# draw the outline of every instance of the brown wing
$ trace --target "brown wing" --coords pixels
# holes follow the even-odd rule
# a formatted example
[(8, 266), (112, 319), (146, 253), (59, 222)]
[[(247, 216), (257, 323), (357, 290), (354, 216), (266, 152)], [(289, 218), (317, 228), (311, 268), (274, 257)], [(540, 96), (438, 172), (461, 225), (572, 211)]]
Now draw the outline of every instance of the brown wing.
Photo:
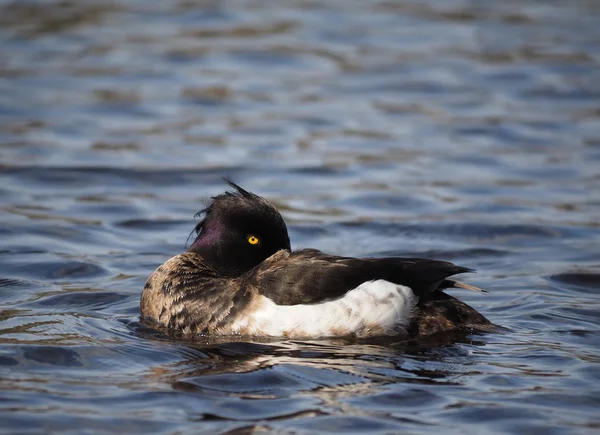
[(259, 289), (261, 293), (281, 305), (291, 305), (303, 303), (315, 303), (323, 300), (341, 296), (348, 291), (369, 280), (382, 279), (410, 287), (422, 300), (426, 300), (429, 294), (441, 288), (451, 286), (453, 282), (445, 279), (455, 274), (472, 271), (448, 262), (414, 258), (370, 258), (360, 259), (327, 255), (317, 250), (310, 249), (291, 252), (279, 251), (242, 277), (244, 282)]
[(415, 338), (429, 336), (435, 334), (462, 329), (470, 329), (482, 332), (489, 332), (502, 329), (491, 323), (487, 318), (465, 303), (449, 295), (442, 292), (435, 292), (429, 300), (425, 301), (420, 301), (417, 305), (409, 326), (409, 335)]
[(213, 332), (227, 324), (240, 311), (246, 306), (249, 300), (245, 290), (241, 288), (239, 279), (225, 278), (219, 278), (214, 270), (196, 254), (192, 252), (185, 252), (170, 259), (154, 271), (147, 280), (142, 296), (140, 306), (142, 318), (166, 327), (172, 330), (177, 330), (186, 333), (196, 333)]

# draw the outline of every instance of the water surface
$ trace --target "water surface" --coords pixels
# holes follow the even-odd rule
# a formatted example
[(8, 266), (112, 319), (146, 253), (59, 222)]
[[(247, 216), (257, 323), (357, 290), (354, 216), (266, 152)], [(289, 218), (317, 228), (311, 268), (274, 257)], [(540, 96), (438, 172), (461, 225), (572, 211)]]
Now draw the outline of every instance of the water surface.
[[(600, 8), (596, 1), (300, 1), (152, 2), (118, 1), (0, 1), (0, 409), (3, 431), (13, 433), (302, 433), (545, 433), (595, 433), (600, 426), (600, 219)], [(341, 255), (433, 256), (479, 270), (463, 280), (489, 290), (488, 295), (452, 292), (509, 330), (501, 334), (464, 334), (409, 344), (393, 340), (254, 341), (182, 340), (164, 336), (139, 324), (139, 297), (146, 278), (157, 265), (183, 250), (196, 213), (210, 196), (224, 191), (223, 175), (275, 202), (287, 219), (293, 247), (313, 247)]]

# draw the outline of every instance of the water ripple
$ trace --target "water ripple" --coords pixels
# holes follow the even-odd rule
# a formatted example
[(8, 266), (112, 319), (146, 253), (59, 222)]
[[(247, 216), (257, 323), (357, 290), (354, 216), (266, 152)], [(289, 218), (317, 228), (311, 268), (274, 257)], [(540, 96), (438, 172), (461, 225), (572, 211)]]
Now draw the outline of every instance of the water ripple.
[[(565, 2), (348, 1), (263, 3), (247, 0), (221, 2), (71, 1), (0, 2), (0, 303), (0, 416), (10, 433), (335, 433), (596, 433), (600, 352), (599, 283), (600, 126), (599, 87), (600, 8), (589, 0)], [(393, 339), (300, 341), (199, 338), (185, 340), (147, 328), (139, 322), (139, 296), (147, 275), (167, 258), (183, 250), (197, 211), (224, 188), (223, 175), (277, 203), (288, 223), (293, 247), (314, 247), (341, 255), (435, 257), (479, 270), (460, 279), (490, 291), (483, 295), (451, 290), (505, 329), (493, 334), (455, 333), (410, 343)]]

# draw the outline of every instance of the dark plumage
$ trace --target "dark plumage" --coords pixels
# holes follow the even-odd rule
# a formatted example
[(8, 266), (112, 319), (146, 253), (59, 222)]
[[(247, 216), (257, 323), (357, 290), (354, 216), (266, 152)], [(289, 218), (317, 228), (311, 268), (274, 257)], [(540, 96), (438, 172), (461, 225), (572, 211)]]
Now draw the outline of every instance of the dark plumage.
[[(215, 197), (204, 211), (204, 219), (195, 227), (197, 237), (187, 252), (172, 258), (162, 265), (148, 278), (141, 299), (141, 315), (144, 320), (172, 330), (187, 333), (307, 336), (340, 335), (372, 336), (400, 332), (416, 337), (452, 330), (470, 328), (490, 331), (495, 327), (486, 318), (464, 303), (442, 292), (444, 288), (455, 287), (479, 290), (473, 287), (448, 280), (452, 275), (472, 271), (448, 262), (414, 258), (370, 258), (360, 259), (328, 255), (313, 249), (291, 251), (286, 225), (278, 211), (266, 200), (228, 181), (235, 190)], [(310, 324), (302, 325), (302, 319), (306, 313), (311, 314), (311, 306), (339, 316), (338, 320), (318, 319), (321, 330)], [(383, 313), (397, 319), (393, 326), (373, 321), (370, 311)], [(372, 280), (382, 280), (411, 288), (407, 297), (400, 296), (394, 285), (372, 284)], [(292, 322), (288, 316), (301, 316)], [(408, 310), (404, 320), (401, 310)], [(279, 326), (291, 322), (293, 327)]]

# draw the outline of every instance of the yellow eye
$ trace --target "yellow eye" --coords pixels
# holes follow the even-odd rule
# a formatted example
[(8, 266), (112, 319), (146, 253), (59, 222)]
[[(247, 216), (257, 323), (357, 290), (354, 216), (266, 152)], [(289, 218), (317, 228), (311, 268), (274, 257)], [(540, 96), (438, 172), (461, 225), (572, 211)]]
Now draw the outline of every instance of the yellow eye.
[(259, 243), (259, 239), (255, 236), (253, 235), (249, 235), (247, 239), (248, 241), (251, 245), (255, 245)]

